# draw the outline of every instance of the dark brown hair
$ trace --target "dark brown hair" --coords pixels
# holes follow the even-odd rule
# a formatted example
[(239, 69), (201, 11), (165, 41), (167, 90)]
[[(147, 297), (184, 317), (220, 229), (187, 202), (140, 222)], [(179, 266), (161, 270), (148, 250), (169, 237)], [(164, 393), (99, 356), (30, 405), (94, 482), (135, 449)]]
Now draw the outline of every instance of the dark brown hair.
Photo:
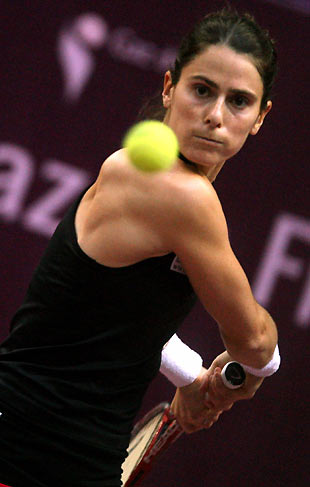
[[(261, 110), (265, 108), (269, 99), (271, 98), (271, 92), (277, 70), (277, 54), (275, 48), (274, 42), (270, 37), (268, 32), (260, 27), (256, 22), (253, 16), (247, 13), (240, 14), (236, 11), (229, 8), (226, 8), (220, 11), (208, 14), (199, 22), (194, 27), (183, 39), (179, 48), (175, 62), (174, 67), (170, 69), (173, 84), (176, 85), (180, 78), (183, 68), (210, 45), (226, 45), (238, 53), (246, 54), (250, 56), (261, 77), (263, 84), (263, 94), (261, 102)], [(165, 114), (165, 110), (162, 106), (162, 100), (159, 104), (159, 93), (145, 104), (140, 113), (140, 118), (155, 118), (162, 120)]]

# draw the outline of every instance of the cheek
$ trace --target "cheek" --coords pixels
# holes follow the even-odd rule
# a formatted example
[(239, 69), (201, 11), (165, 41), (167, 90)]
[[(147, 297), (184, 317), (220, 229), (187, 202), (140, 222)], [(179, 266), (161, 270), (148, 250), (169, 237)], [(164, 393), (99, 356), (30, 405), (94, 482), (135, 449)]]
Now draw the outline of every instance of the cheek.
[(249, 122), (248, 118), (242, 117), (242, 119), (237, 119), (231, 120), (228, 131), (229, 135), (228, 136), (228, 143), (226, 147), (225, 155), (228, 159), (237, 153), (243, 146), (246, 141), (254, 122)]
[(170, 115), (169, 125), (175, 130), (178, 136), (183, 138), (189, 131), (191, 123), (195, 119), (195, 115), (189, 103), (182, 99), (173, 105), (172, 104)]
[(184, 90), (175, 93), (175, 97), (174, 104), (175, 111), (179, 116), (183, 116), (185, 121), (189, 119), (193, 119), (195, 116), (195, 106), (193, 102), (192, 98), (188, 92), (184, 89)]
[(238, 139), (238, 141), (241, 142), (246, 140), (249, 134), (255, 123), (256, 119), (256, 117), (252, 117), (244, 116), (241, 114), (238, 118), (233, 121), (231, 126), (232, 132), (232, 133), (236, 139), (236, 143)]

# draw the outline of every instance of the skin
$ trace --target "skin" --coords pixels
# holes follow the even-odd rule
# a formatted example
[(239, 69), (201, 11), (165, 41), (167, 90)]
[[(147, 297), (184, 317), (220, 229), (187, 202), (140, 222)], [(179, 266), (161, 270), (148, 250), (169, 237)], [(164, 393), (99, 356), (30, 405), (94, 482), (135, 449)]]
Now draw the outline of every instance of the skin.
[(272, 102), (268, 101), (267, 106), (264, 110), (260, 111), (260, 105), (263, 92), (263, 85), (259, 74), (250, 57), (246, 55), (237, 53), (228, 47), (220, 45), (212, 45), (189, 64), (183, 68), (181, 77), (176, 86), (172, 84), (171, 75), (169, 71), (165, 75), (163, 94), (163, 103), (167, 111), (164, 121), (176, 132), (179, 141), (181, 152), (190, 160), (196, 163), (199, 171), (213, 181), (225, 162), (237, 153), (243, 146), (249, 134), (256, 135), (263, 123), (265, 117), (272, 107)]
[[(164, 121), (176, 132), (179, 141), (181, 152), (190, 160), (197, 163), (198, 172), (213, 182), (226, 161), (240, 151), (249, 135), (256, 135), (263, 123), (265, 117), (272, 108), (272, 102), (268, 101), (267, 106), (261, 111), (261, 100), (263, 93), (262, 81), (252, 59), (248, 56), (238, 54), (227, 46), (215, 45), (210, 47), (183, 68), (181, 78), (177, 85), (173, 85), (170, 72), (165, 74), (163, 93), (163, 103), (167, 111)], [(221, 369), (232, 357), (227, 354), (213, 362), (209, 370), (209, 377), (204, 368), (194, 383), (178, 390), (172, 406), (177, 414), (182, 417), (188, 432), (198, 431), (203, 423), (205, 428), (212, 426), (222, 412), (231, 409), (235, 399), (250, 399), (263, 380), (248, 376), (247, 381), (252, 383), (252, 391), (248, 393), (241, 391), (229, 391), (224, 387), (220, 375)], [(204, 401), (209, 413), (205, 416), (199, 406), (199, 401)], [(189, 414), (188, 408), (183, 406), (192, 400), (192, 407)], [(204, 400), (208, 388), (208, 401)], [(196, 396), (197, 400), (192, 399)]]
[(224, 410), (228, 410), (236, 400), (252, 398), (263, 380), (249, 375), (241, 389), (232, 391), (224, 387), (219, 374), (224, 364), (233, 359), (253, 367), (263, 367), (271, 359), (277, 340), (276, 326), (266, 310), (255, 301), (245, 274), (231, 248), (224, 213), (212, 183), (225, 162), (240, 150), (249, 136), (257, 133), (271, 107), (270, 101), (264, 110), (260, 110), (263, 87), (262, 81), (252, 59), (225, 46), (215, 45), (206, 49), (184, 68), (177, 86), (172, 84), (170, 71), (164, 76), (163, 101), (166, 112), (164, 122), (175, 131), (183, 154), (195, 163), (195, 168), (190, 168), (179, 159), (171, 170), (150, 175), (137, 170), (131, 165), (125, 150), (116, 151), (103, 164), (96, 182), (83, 197), (76, 215), (76, 230), (79, 244), (84, 252), (101, 264), (112, 267), (124, 267), (147, 258), (164, 255), (172, 251), (176, 253), (201, 302), (217, 323), (226, 351), (216, 358), (209, 369), (202, 368), (199, 377), (189, 386), (178, 388), (173, 403), (173, 409), (180, 424), (189, 433), (212, 425)]

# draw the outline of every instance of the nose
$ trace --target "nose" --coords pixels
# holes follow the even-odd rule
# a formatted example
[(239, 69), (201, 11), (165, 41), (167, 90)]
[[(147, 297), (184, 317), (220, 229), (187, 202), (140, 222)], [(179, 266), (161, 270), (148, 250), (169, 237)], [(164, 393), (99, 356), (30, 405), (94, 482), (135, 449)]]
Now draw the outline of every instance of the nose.
[(223, 124), (223, 116), (224, 104), (224, 100), (223, 100), (219, 98), (212, 103), (212, 105), (208, 105), (204, 119), (205, 123), (213, 128), (220, 128)]

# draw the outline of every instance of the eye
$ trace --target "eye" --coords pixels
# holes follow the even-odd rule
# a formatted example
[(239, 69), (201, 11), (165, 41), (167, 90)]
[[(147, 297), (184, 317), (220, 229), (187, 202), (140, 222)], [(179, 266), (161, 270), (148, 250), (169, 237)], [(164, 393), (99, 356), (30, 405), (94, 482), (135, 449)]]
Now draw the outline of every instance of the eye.
[(203, 84), (200, 84), (195, 86), (195, 90), (196, 94), (200, 97), (204, 97), (209, 95), (210, 91), (209, 87)]
[(231, 99), (232, 103), (235, 107), (240, 109), (244, 108), (249, 105), (249, 100), (243, 95), (236, 95)]

